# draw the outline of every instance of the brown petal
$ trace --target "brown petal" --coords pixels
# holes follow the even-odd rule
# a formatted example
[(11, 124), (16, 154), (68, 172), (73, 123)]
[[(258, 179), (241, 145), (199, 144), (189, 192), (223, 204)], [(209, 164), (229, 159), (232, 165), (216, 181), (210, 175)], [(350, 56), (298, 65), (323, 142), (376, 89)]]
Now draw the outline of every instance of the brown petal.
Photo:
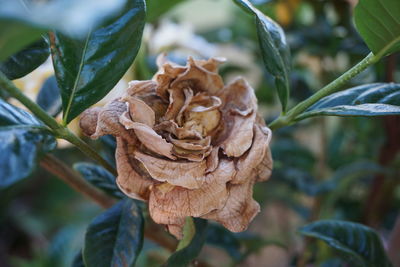
[(197, 64), (198, 64), (202, 67), (211, 72), (213, 72), (217, 73), (219, 65), (220, 65), (226, 62), (226, 59), (221, 57), (214, 57), (216, 58), (211, 58), (207, 60), (197, 60)]
[(191, 112), (204, 112), (216, 109), (221, 106), (222, 103), (219, 97), (213, 96), (204, 96), (200, 98), (195, 96), (192, 101), (189, 109), (190, 109)]
[(133, 166), (139, 166), (139, 162), (131, 156), (135, 148), (135, 144), (129, 144), (122, 139), (117, 137), (116, 160), (117, 168), (118, 172), (118, 176), (116, 182), (120, 189), (128, 196), (132, 198), (147, 201), (150, 193), (149, 188), (152, 185), (156, 182), (150, 178), (147, 174), (137, 172)]
[(199, 132), (202, 136), (206, 136), (211, 135), (214, 130), (216, 130), (220, 123), (221, 117), (221, 112), (216, 109), (215, 109), (203, 112), (187, 112), (186, 115), (186, 121), (183, 127), (184, 128), (195, 131)]
[(179, 139), (200, 139), (202, 138), (201, 133), (200, 133), (196, 131), (180, 127), (173, 121), (169, 120), (170, 121), (164, 121), (154, 127), (155, 131), (164, 131), (170, 133), (174, 135)]
[(213, 210), (220, 209), (225, 205), (227, 197), (226, 183), (231, 179), (235, 172), (233, 162), (226, 160), (222, 160), (215, 172), (208, 174), (201, 188), (192, 190), (186, 189), (178, 186), (174, 186), (167, 184), (155, 185), (150, 193), (149, 206), (150, 215), (156, 223), (167, 224), (176, 224), (176, 222), (188, 216), (198, 217), (208, 213)]
[(125, 116), (121, 116), (121, 123), (125, 124), (126, 129), (133, 129), (137, 137), (144, 146), (151, 151), (174, 160), (177, 158), (171, 154), (173, 145), (169, 143), (159, 135), (150, 127), (144, 124), (131, 121), (127, 120)]
[(200, 188), (205, 179), (206, 161), (198, 162), (185, 162), (171, 161), (158, 158), (136, 151), (134, 153), (135, 158), (141, 162), (147, 171), (153, 179), (163, 182), (167, 182), (170, 184), (190, 189)]
[[(100, 109), (96, 108), (94, 112), (98, 114), (97, 117), (97, 123), (95, 132), (90, 135), (91, 138), (95, 139), (101, 136), (110, 134), (115, 136), (125, 138), (123, 139), (134, 141), (136, 138), (119, 123), (119, 118), (123, 113), (127, 111), (126, 105), (117, 99), (110, 102)], [(93, 120), (93, 112), (89, 109), (82, 114), (81, 121), (82, 121), (81, 125), (84, 129), (88, 129), (87, 124), (89, 120)], [(91, 127), (90, 130), (83, 130), (88, 132), (93, 131), (93, 127)]]
[(163, 65), (159, 65), (159, 71), (154, 75), (153, 79), (157, 84), (156, 92), (161, 98), (167, 101), (168, 101), (168, 89), (172, 88), (171, 83), (178, 75), (186, 71), (187, 67), (180, 66), (171, 62), (169, 62), (165, 60), (161, 60), (157, 59), (157, 63)]
[(214, 220), (220, 223), (229, 230), (233, 232), (240, 232), (246, 230), (249, 224), (260, 210), (259, 204), (252, 198), (253, 189), (254, 181), (250, 181), (243, 184), (235, 185), (228, 185), (229, 195), (228, 199), (225, 206), (222, 209), (213, 211), (201, 217), (204, 218)]
[[(263, 172), (263, 177), (266, 175), (270, 175), (272, 167), (272, 158), (265, 159), (265, 156), (268, 155), (267, 151), (269, 151), (269, 144), (271, 137), (271, 131), (265, 127), (266, 131), (265, 134), (259, 125), (254, 125), (254, 135), (253, 142), (251, 147), (236, 163), (237, 173), (231, 183), (236, 184), (240, 184), (244, 182), (249, 179), (255, 179), (258, 172)], [(270, 165), (264, 166), (260, 166), (260, 163), (264, 160)], [(268, 171), (263, 169), (267, 167)]]
[(128, 87), (129, 86), (126, 93), (129, 96), (141, 96), (150, 94), (154, 94), (157, 86), (157, 84), (155, 81), (149, 80), (143, 81), (139, 81), (135, 80), (128, 83)]
[(94, 134), (96, 130), (98, 117), (99, 113), (102, 109), (101, 107), (94, 107), (86, 110), (82, 113), (79, 124), (81, 129), (82, 129), (83, 134), (90, 137), (90, 136)]
[(190, 89), (186, 88), (184, 89), (183, 89), (185, 97), (185, 100), (184, 104), (181, 108), (176, 118), (177, 123), (180, 125), (182, 125), (183, 116), (183, 112), (187, 109), (192, 100), (193, 96), (193, 91)]
[(226, 155), (235, 157), (239, 157), (250, 148), (253, 137), (253, 126), (256, 119), (257, 104), (257, 100), (252, 89), (245, 80), (239, 78), (230, 84), (221, 92), (220, 97), (224, 105), (222, 109), (223, 116), (224, 130), (218, 135), (217, 141), (223, 149)]
[(173, 150), (173, 154), (177, 156), (179, 158), (186, 159), (190, 161), (200, 162), (204, 160), (211, 152), (212, 150), (211, 146), (204, 150), (198, 151), (194, 150), (190, 150), (182, 149), (176, 146), (174, 146)]
[(172, 82), (170, 86), (174, 88), (190, 88), (197, 91), (203, 91), (208, 92), (214, 96), (218, 91), (222, 89), (224, 85), (222, 79), (219, 75), (214, 72), (212, 72), (203, 67), (195, 60), (191, 57), (189, 57), (187, 66), (185, 72), (178, 75), (176, 79)]
[(206, 160), (207, 166), (206, 173), (213, 172), (218, 166), (219, 160), (218, 156), (220, 147), (214, 147), (213, 148), (210, 154), (207, 158), (207, 162)]
[(149, 126), (149, 127), (153, 127), (155, 123), (155, 114), (153, 110), (144, 102), (136, 97), (126, 96), (127, 97), (123, 97), (120, 101), (122, 102), (126, 102), (127, 106), (129, 110), (129, 114), (131, 118), (134, 122), (137, 122), (145, 124)]
[(207, 138), (197, 139), (174, 139), (173, 137), (169, 136), (167, 139), (173, 144), (183, 149), (190, 150), (201, 151), (206, 150), (209, 148), (211, 141), (211, 137), (209, 136), (205, 137)]

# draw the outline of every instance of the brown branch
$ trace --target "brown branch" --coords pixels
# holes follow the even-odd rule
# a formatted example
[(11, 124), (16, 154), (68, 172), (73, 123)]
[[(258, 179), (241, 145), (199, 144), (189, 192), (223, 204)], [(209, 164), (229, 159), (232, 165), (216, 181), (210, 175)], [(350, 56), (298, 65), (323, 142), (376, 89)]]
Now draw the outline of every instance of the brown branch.
[(400, 266), (400, 219), (400, 215), (399, 215), (396, 222), (389, 239), (388, 250), (388, 255), (394, 267), (395, 266)]
[(108, 208), (112, 206), (116, 201), (107, 195), (93, 186), (85, 180), (81, 178), (79, 174), (53, 155), (47, 154), (49, 155), (44, 156), (40, 163), (42, 167), (62, 180), (76, 191), (81, 193), (85, 196), (94, 201), (99, 205), (104, 208)]
[[(85, 180), (81, 178), (79, 174), (53, 155), (48, 154), (41, 160), (40, 165), (45, 169), (59, 178), (71, 187), (99, 205), (105, 209), (109, 208), (116, 203), (116, 200), (107, 195), (93, 186)], [(157, 244), (172, 252), (176, 249), (177, 241), (166, 233), (161, 227), (150, 220), (145, 228), (145, 237)]]

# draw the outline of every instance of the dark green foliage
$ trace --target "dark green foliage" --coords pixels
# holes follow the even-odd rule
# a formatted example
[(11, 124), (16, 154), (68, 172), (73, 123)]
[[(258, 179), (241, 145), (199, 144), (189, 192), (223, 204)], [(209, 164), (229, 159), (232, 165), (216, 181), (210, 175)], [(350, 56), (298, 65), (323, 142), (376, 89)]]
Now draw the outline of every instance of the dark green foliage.
[(400, 22), (399, 18), (400, 10), (400, 1), (386, 0), (360, 0), (355, 9), (354, 16), (357, 29), (372, 52), (376, 55), (384, 56), (397, 51), (400, 49)]
[(182, 267), (186, 266), (195, 259), (200, 252), (206, 240), (207, 236), (206, 232), (207, 230), (207, 220), (196, 218), (194, 218), (195, 232), (194, 236), (190, 242), (187, 246), (177, 250), (177, 251), (170, 256), (168, 260), (163, 266), (167, 267)]
[(327, 220), (321, 220), (305, 226), (300, 229), (300, 233), (307, 236), (316, 238), (325, 241), (330, 246), (337, 250), (346, 259), (350, 260), (354, 265), (351, 266), (381, 266), (379, 267), (391, 266), (381, 242), (380, 238), (374, 230), (361, 224), (343, 221)]
[(31, 72), (43, 63), (48, 57), (50, 52), (48, 44), (46, 40), (43, 38), (36, 42), (19, 52), (6, 59), (4, 62), (0, 63), (0, 70), (6, 75), (8, 79), (12, 80), (20, 78)]
[(275, 79), (275, 85), (278, 91), (279, 98), (281, 102), (283, 111), (286, 111), (290, 92), (289, 78), (290, 64), (290, 51), (282, 28), (275, 22), (258, 10), (247, 0), (235, 0), (236, 3), (249, 13), (255, 17), (260, 48), (264, 63), (268, 71)]
[(127, 1), (128, 2), (123, 10), (88, 34), (83, 40), (74, 39), (70, 38), (59, 32), (55, 32), (50, 38), (51, 42), (52, 56), (58, 84), (61, 89), (61, 94), (63, 106), (63, 115), (64, 123), (68, 123), (82, 112), (105, 96), (116, 84), (122, 77), (131, 65), (136, 56), (140, 46), (143, 29), (145, 22), (145, 5), (144, 0)]
[(242, 254), (240, 250), (241, 246), (239, 239), (231, 232), (222, 226), (218, 224), (209, 224), (207, 231), (207, 237), (206, 241), (208, 245), (209, 244), (223, 248), (234, 260), (241, 260)]
[(117, 177), (115, 177), (101, 166), (90, 163), (78, 163), (73, 166), (87, 181), (111, 195), (118, 198), (122, 198), (124, 195), (118, 188), (115, 181)]
[(56, 78), (54, 76), (50, 76), (44, 83), (38, 94), (36, 101), (39, 106), (51, 115), (55, 117), (56, 116), (61, 112), (62, 106), (61, 101), (60, 90), (57, 84)]
[(146, 0), (147, 7), (148, 13), (146, 18), (147, 22), (151, 22), (149, 23), (155, 22), (160, 19), (161, 16), (173, 8), (177, 5), (185, 1), (186, 0), (171, 0), (167, 1), (151, 0)]
[(400, 84), (386, 83), (377, 83), (373, 84), (362, 85), (333, 94), (321, 99), (304, 113), (298, 116), (298, 120), (314, 116), (321, 116), (325, 115), (332, 116), (373, 116), (396, 115), (400, 114)]
[(143, 219), (140, 209), (133, 200), (125, 199), (119, 202), (108, 210), (96, 217), (88, 227), (85, 238), (85, 243), (83, 251), (83, 255), (85, 266), (90, 267), (106, 267), (113, 266), (118, 267), (133, 266), (142, 247), (143, 239)]
[(27, 177), (35, 169), (37, 162), (41, 155), (54, 149), (56, 144), (55, 139), (44, 125), (33, 116), (27, 112), (15, 107), (0, 99), (0, 185), (0, 189), (9, 186), (23, 178)]

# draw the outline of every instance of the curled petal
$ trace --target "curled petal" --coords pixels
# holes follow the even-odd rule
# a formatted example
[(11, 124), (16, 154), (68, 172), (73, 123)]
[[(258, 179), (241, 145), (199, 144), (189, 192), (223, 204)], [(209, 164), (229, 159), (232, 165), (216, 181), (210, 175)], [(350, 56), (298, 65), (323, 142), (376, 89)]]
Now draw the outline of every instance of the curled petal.
[(222, 103), (219, 97), (213, 96), (204, 96), (200, 98), (195, 96), (192, 101), (191, 103), (190, 110), (192, 112), (203, 112), (207, 111), (214, 110), (221, 106)]
[(157, 84), (155, 81), (150, 80), (142, 81), (138, 81), (137, 80), (129, 82), (128, 86), (129, 86), (126, 93), (129, 96), (142, 96), (152, 94), (154, 94), (156, 90)]
[(218, 166), (219, 160), (218, 156), (220, 147), (213, 147), (211, 152), (209, 156), (207, 158), (207, 162), (206, 160), (207, 166), (206, 173), (208, 173), (213, 172)]
[(189, 88), (196, 89), (202, 91), (208, 92), (213, 95), (223, 88), (224, 84), (222, 78), (216, 73), (208, 70), (200, 65), (196, 63), (197, 61), (190, 57), (189, 57), (187, 66), (185, 72), (179, 74), (175, 80), (171, 83), (171, 87), (176, 88)]
[(175, 139), (171, 136), (169, 136), (168, 139), (171, 143), (183, 149), (189, 150), (200, 151), (207, 150), (210, 146), (211, 141), (211, 137), (207, 136), (206, 138), (198, 139)]
[(147, 201), (150, 193), (149, 188), (152, 185), (156, 183), (149, 175), (147, 175), (139, 170), (135, 170), (133, 166), (140, 166), (136, 159), (132, 156), (135, 149), (135, 144), (129, 144), (120, 138), (117, 138), (116, 159), (117, 168), (118, 172), (118, 176), (116, 182), (121, 191), (128, 196), (132, 198)]
[(94, 107), (89, 109), (88, 109), (83, 112), (80, 119), (80, 127), (82, 130), (83, 134), (84, 134), (89, 137), (95, 133), (97, 125), (98, 117), (99, 113), (103, 109), (99, 107)]
[(151, 216), (156, 223), (167, 224), (176, 224), (176, 222), (188, 216), (199, 217), (212, 211), (221, 209), (226, 203), (228, 195), (226, 188), (226, 184), (232, 177), (235, 173), (233, 162), (226, 160), (222, 160), (215, 172), (208, 174), (201, 188), (191, 190), (177, 186), (173, 186), (166, 183), (154, 186), (151, 192), (149, 202), (149, 209)]
[(170, 133), (174, 135), (179, 139), (201, 139), (202, 135), (198, 132), (197, 131), (181, 127), (179, 127), (174, 121), (168, 120), (170, 121), (164, 121), (154, 127), (155, 131), (164, 131), (168, 133)]
[(214, 220), (220, 223), (229, 230), (233, 232), (241, 232), (247, 229), (249, 224), (260, 210), (259, 204), (252, 198), (253, 189), (254, 181), (249, 181), (245, 183), (237, 185), (228, 185), (229, 195), (228, 199), (225, 205), (222, 209), (213, 211), (201, 217), (204, 218)]
[(198, 151), (194, 150), (190, 150), (182, 149), (176, 146), (174, 146), (173, 150), (173, 154), (175, 155), (179, 158), (186, 159), (191, 161), (200, 162), (202, 161), (210, 154), (212, 150), (211, 146), (204, 150)]
[(221, 113), (219, 110), (215, 109), (213, 110), (202, 112), (187, 112), (186, 115), (186, 121), (183, 127), (184, 128), (192, 130), (201, 133), (202, 136), (206, 136), (211, 135), (216, 130), (220, 123), (221, 117)]
[(221, 92), (220, 97), (224, 105), (222, 109), (224, 128), (218, 137), (217, 141), (223, 149), (226, 155), (235, 157), (239, 157), (250, 148), (253, 137), (253, 126), (256, 120), (257, 102), (253, 89), (249, 86), (247, 82), (240, 77), (230, 84)]
[(206, 60), (197, 60), (197, 64), (198, 64), (205, 69), (211, 72), (217, 73), (219, 65), (220, 65), (226, 62), (226, 59), (221, 57), (216, 57)]
[(161, 182), (168, 182), (169, 184), (179, 186), (185, 188), (191, 189), (195, 189), (200, 188), (203, 183), (205, 178), (206, 161), (198, 162), (181, 162), (166, 160), (158, 158), (136, 151), (134, 153), (135, 158), (141, 162), (145, 168), (152, 178)]
[(271, 137), (271, 131), (265, 127), (266, 133), (262, 130), (260, 126), (256, 125), (254, 127), (254, 136), (252, 145), (250, 149), (241, 157), (240, 157), (236, 163), (237, 174), (231, 182), (231, 183), (236, 184), (240, 184), (244, 182), (249, 179), (255, 179), (258, 174), (259, 170), (264, 172), (264, 168), (260, 168), (260, 163), (265, 160), (268, 164), (267, 166), (263, 166), (270, 172), (266, 171), (262, 175), (263, 177), (271, 173), (272, 165), (272, 158), (266, 159), (264, 158), (270, 156), (269, 151), (269, 144)]
[(137, 122), (145, 124), (149, 126), (149, 127), (153, 127), (155, 123), (155, 114), (153, 110), (143, 101), (135, 97), (127, 96), (122, 98), (120, 101), (125, 102), (128, 108), (131, 119), (135, 122)]
[(145, 124), (134, 122), (127, 117), (129, 116), (126, 111), (120, 119), (122, 125), (124, 125), (126, 129), (133, 129), (137, 137), (144, 146), (151, 151), (163, 156), (167, 157), (171, 159), (176, 159), (176, 157), (172, 155), (172, 151), (173, 145), (169, 143), (159, 135), (151, 128)]
[(185, 72), (187, 67), (183, 67), (178, 65), (164, 60), (164, 63), (160, 63), (158, 59), (157, 62), (163, 65), (161, 65), (159, 70), (152, 79), (157, 83), (156, 91), (158, 96), (167, 101), (168, 101), (168, 89), (174, 87), (172, 86), (171, 85), (172, 81), (180, 74)]
[[(135, 137), (120, 124), (119, 119), (122, 114), (128, 110), (125, 104), (115, 99), (100, 109), (96, 108), (95, 112), (97, 113), (97, 122), (95, 131), (89, 136), (94, 139), (95, 139), (108, 134), (124, 138), (125, 140), (129, 140), (134, 141)], [(87, 127), (85, 126), (88, 120), (88, 116), (91, 116), (93, 120), (93, 118), (90, 109), (82, 114), (81, 121), (81, 127)], [(93, 128), (90, 129), (93, 131)]]

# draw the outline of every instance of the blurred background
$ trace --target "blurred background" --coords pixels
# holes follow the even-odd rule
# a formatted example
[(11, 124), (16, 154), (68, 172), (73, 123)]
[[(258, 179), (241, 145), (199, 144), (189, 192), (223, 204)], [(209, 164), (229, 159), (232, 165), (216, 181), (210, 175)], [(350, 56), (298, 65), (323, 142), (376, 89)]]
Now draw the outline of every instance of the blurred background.
[[(289, 266), (304, 261), (314, 262), (314, 266), (342, 266), (325, 244), (304, 240), (296, 231), (301, 226), (317, 219), (338, 219), (362, 223), (377, 229), (385, 243), (398, 214), (400, 205), (400, 153), (400, 118), (393, 115), (381, 118), (345, 118), (329, 117), (312, 119), (275, 131), (272, 142), (272, 153), (275, 161), (273, 174), (269, 181), (255, 185), (255, 198), (263, 208), (247, 232), (233, 235), (231, 240), (218, 240), (218, 231), (224, 230), (216, 226), (210, 230), (206, 245), (199, 258), (207, 259), (211, 266)], [(261, 58), (253, 19), (240, 9), (230, 0), (148, 0), (148, 18), (141, 49), (132, 67), (106, 99), (112, 98), (127, 87), (127, 81), (150, 79), (156, 70), (155, 58), (164, 51), (172, 61), (184, 64), (189, 55), (197, 58), (224, 57), (228, 60), (220, 69), (226, 83), (238, 76), (244, 76), (256, 91), (261, 113), (268, 123), (279, 115), (280, 108), (272, 78), (266, 72)], [(70, 266), (82, 246), (85, 230), (90, 221), (101, 212), (100, 208), (71, 189), (61, 181), (39, 168), (30, 177), (0, 192), (0, 266)], [(369, 52), (353, 26), (352, 13), (356, 0), (252, 0), (254, 4), (284, 28), (292, 55), (291, 90), (291, 105), (303, 100), (348, 69)], [(364, 83), (400, 81), (399, 64), (393, 54), (349, 82), (348, 87)], [(32, 73), (14, 82), (32, 99), (36, 99), (41, 88), (54, 82), (50, 57), (45, 63)], [(147, 240), (136, 266), (159, 266), (170, 254), (166, 251)], [(88, 160), (76, 149), (64, 142), (60, 142), (57, 152), (67, 164)], [(113, 139), (106, 138), (96, 142), (87, 140), (113, 162)], [(79, 134), (76, 120), (69, 127)]]

